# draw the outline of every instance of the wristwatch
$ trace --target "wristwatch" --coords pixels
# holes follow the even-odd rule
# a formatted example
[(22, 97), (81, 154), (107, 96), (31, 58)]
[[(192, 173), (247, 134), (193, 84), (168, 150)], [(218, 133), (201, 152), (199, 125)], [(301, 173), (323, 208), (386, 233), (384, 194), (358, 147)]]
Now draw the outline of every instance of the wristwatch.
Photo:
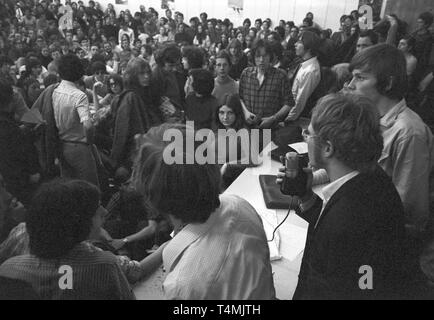
[(127, 237), (122, 240), (126, 245), (128, 242), (129, 242)]

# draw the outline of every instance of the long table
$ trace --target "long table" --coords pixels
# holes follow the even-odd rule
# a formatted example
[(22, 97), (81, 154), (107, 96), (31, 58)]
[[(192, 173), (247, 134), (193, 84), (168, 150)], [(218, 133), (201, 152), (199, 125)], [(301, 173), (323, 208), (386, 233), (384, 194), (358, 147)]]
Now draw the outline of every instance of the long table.
[[(277, 298), (283, 300), (291, 299), (297, 285), (299, 272), (305, 244), (306, 240), (308, 223), (297, 215), (291, 210), (287, 219), (277, 230), (280, 240), (279, 252), (282, 257), (278, 260), (272, 261), (273, 275)], [(271, 160), (271, 165), (263, 165), (259, 167), (246, 169), (231, 186), (224, 193), (237, 195), (247, 200), (256, 210), (263, 220), (265, 226), (271, 222), (274, 227), (284, 220), (288, 210), (271, 210), (266, 208), (259, 181), (259, 175), (266, 174), (277, 175), (278, 169), (282, 166), (279, 162)], [(318, 195), (322, 197), (321, 191), (323, 186), (318, 186), (313, 189)], [(269, 228), (266, 228), (267, 237), (270, 241), (272, 233)]]
[[(291, 211), (287, 219), (279, 228), (277, 232), (277, 238), (281, 240), (278, 248), (281, 258), (271, 262), (273, 271), (273, 275), (277, 298), (283, 300), (288, 300), (292, 298), (296, 287), (307, 234), (308, 223)], [(263, 197), (259, 181), (259, 175), (266, 174), (276, 175), (281, 164), (272, 160), (270, 160), (258, 167), (246, 169), (225, 192), (225, 194), (231, 194), (239, 196), (248, 201), (256, 210), (263, 220), (267, 235), (267, 238), (271, 240), (272, 230), (284, 219), (287, 214), (287, 210), (273, 210), (267, 209)], [(161, 267), (158, 271), (148, 277), (133, 288), (137, 298), (146, 300), (163, 299), (162, 284), (166, 275)], [(318, 186), (313, 189), (318, 195), (322, 197), (321, 191), (323, 186)]]

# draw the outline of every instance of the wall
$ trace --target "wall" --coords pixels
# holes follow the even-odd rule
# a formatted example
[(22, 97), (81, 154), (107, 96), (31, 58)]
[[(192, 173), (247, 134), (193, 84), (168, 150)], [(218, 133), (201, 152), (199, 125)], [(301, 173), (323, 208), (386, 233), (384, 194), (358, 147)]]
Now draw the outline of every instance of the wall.
[[(244, 11), (239, 15), (232, 10), (228, 9), (227, 0), (175, 0), (175, 10), (184, 13), (186, 23), (192, 17), (197, 16), (204, 11), (208, 13), (209, 17), (213, 17), (221, 19), (228, 18), (235, 22), (235, 25), (241, 25), (244, 18), (250, 18), (253, 24), (256, 18), (270, 18), (276, 26), (280, 19), (294, 21), (297, 25), (301, 23), (307, 12), (314, 12), (314, 21), (323, 27), (335, 30), (339, 29), (339, 17), (344, 14), (349, 14), (352, 10), (357, 9), (359, 0), (244, 0)], [(133, 15), (138, 10), (140, 5), (144, 5), (147, 8), (152, 7), (164, 16), (163, 10), (161, 10), (161, 0), (128, 0), (128, 5), (115, 5), (117, 14), (122, 10), (129, 9)], [(115, 0), (99, 0), (99, 2), (104, 9), (108, 3), (115, 3)]]

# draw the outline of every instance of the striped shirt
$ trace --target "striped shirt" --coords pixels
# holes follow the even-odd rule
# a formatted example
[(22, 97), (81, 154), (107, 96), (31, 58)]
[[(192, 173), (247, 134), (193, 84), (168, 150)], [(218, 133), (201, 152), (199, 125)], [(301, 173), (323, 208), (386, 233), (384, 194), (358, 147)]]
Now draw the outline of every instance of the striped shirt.
[[(134, 300), (135, 297), (114, 255), (108, 252), (101, 251), (92, 246), (87, 243), (80, 243), (65, 256), (58, 259), (42, 259), (32, 255), (23, 255), (11, 258), (0, 266), (0, 276), (24, 281), (30, 284), (42, 299), (63, 300)], [(67, 286), (70, 282), (72, 286)]]
[(163, 263), (168, 274), (163, 284), (164, 294), (167, 299), (224, 300), (260, 300), (275, 299), (275, 293), (268, 245), (261, 219), (253, 207), (246, 201), (236, 196), (222, 195), (220, 199), (221, 203), (220, 207), (214, 211), (205, 223), (192, 223), (185, 226), (171, 241), (163, 251)]

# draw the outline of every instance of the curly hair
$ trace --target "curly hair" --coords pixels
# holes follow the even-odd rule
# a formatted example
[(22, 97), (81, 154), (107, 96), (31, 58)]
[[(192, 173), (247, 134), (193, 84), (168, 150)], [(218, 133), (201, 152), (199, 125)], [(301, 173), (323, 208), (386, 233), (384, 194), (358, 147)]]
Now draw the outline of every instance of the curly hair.
[(186, 58), (190, 67), (190, 69), (196, 69), (201, 68), (204, 64), (204, 59), (205, 61), (204, 55), (201, 49), (195, 46), (187, 46), (183, 48), (182, 53), (182, 57)]
[(58, 69), (59, 75), (62, 80), (66, 80), (68, 81), (75, 82), (82, 78), (85, 73), (84, 67), (78, 56), (72, 54), (63, 55), (60, 59)]
[(66, 181), (58, 179), (44, 184), (40, 187), (34, 195), (28, 210), (26, 221), (26, 225), (29, 235), (29, 241), (30, 252), (40, 258), (58, 258), (64, 256), (78, 244), (87, 239), (92, 229), (93, 224), (92, 219), (95, 215), (97, 210), (100, 205), (100, 193), (97, 187), (85, 181), (73, 180)]
[(211, 72), (207, 70), (201, 69), (193, 69), (189, 72), (193, 79), (192, 86), (194, 91), (199, 94), (205, 96), (211, 96), (212, 92), (214, 89), (215, 83), (214, 78)]
[(155, 55), (156, 62), (160, 67), (164, 67), (165, 63), (179, 63), (181, 58), (181, 52), (179, 48), (174, 44), (165, 44), (161, 49), (157, 51), (156, 56)]
[(353, 169), (362, 172), (370, 171), (374, 169), (381, 155), (383, 147), (383, 140), (378, 119), (379, 117), (375, 107), (368, 98), (356, 95), (344, 94), (330, 94), (321, 99), (313, 110), (311, 124), (316, 134), (322, 143), (331, 142), (334, 148), (334, 156), (344, 164)]

